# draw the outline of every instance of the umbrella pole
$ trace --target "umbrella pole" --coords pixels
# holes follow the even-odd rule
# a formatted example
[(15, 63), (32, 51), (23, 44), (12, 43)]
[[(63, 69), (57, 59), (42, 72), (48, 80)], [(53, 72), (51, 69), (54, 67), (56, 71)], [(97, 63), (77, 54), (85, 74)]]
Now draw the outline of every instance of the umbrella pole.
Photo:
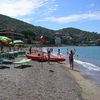
[(2, 42), (0, 40), (0, 51), (2, 51), (1, 45), (2, 47)]
[(1, 52), (3, 52), (3, 44), (1, 44)]

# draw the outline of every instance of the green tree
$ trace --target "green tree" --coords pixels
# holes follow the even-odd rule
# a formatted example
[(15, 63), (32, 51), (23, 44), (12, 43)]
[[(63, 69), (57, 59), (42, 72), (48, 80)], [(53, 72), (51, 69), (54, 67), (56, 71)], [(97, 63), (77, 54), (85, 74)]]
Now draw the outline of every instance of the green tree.
[(35, 35), (34, 31), (30, 30), (25, 30), (21, 32), (24, 36), (24, 37), (28, 39), (27, 43), (28, 41), (28, 43), (32, 43), (32, 41), (35, 41), (36, 33)]

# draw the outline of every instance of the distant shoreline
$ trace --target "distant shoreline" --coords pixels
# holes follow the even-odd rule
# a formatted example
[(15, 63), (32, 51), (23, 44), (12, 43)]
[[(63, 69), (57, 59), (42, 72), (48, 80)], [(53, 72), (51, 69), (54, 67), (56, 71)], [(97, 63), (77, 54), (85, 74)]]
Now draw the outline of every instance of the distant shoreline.
[(37, 44), (39, 45), (35, 44), (28, 44), (26, 45), (30, 45), (34, 47), (83, 47), (90, 46), (88, 47), (93, 46), (94, 46), (94, 47), (98, 45), (57, 45), (59, 46), (55, 45), (47, 45)]

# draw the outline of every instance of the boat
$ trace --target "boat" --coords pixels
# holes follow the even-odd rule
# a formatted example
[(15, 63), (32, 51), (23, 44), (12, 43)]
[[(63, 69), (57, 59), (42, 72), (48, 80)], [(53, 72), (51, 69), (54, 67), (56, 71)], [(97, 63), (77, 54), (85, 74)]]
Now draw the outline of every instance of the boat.
[[(27, 54), (26, 53), (26, 57), (29, 59), (30, 59), (38, 61), (48, 61), (48, 56), (33, 55)], [(66, 60), (65, 58), (61, 57), (50, 57), (49, 61), (62, 62)]]

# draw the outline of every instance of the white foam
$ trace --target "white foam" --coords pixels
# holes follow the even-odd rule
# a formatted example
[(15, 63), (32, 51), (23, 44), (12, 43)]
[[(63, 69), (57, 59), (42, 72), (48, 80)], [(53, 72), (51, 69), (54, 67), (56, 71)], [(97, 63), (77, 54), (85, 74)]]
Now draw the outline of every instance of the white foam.
[[(51, 51), (51, 55), (57, 57), (62, 57), (63, 55), (61, 52), (59, 56), (58, 53), (53, 51), (52, 53)], [(43, 52), (47, 52), (47, 49), (45, 48), (43, 48)]]
[(90, 70), (99, 71), (100, 71), (100, 67), (97, 66), (91, 63), (85, 62), (78, 60), (74, 59), (75, 62), (82, 65), (84, 67)]
[(61, 52), (59, 56), (57, 52), (52, 52), (51, 55), (58, 57), (62, 57), (63, 55)]

